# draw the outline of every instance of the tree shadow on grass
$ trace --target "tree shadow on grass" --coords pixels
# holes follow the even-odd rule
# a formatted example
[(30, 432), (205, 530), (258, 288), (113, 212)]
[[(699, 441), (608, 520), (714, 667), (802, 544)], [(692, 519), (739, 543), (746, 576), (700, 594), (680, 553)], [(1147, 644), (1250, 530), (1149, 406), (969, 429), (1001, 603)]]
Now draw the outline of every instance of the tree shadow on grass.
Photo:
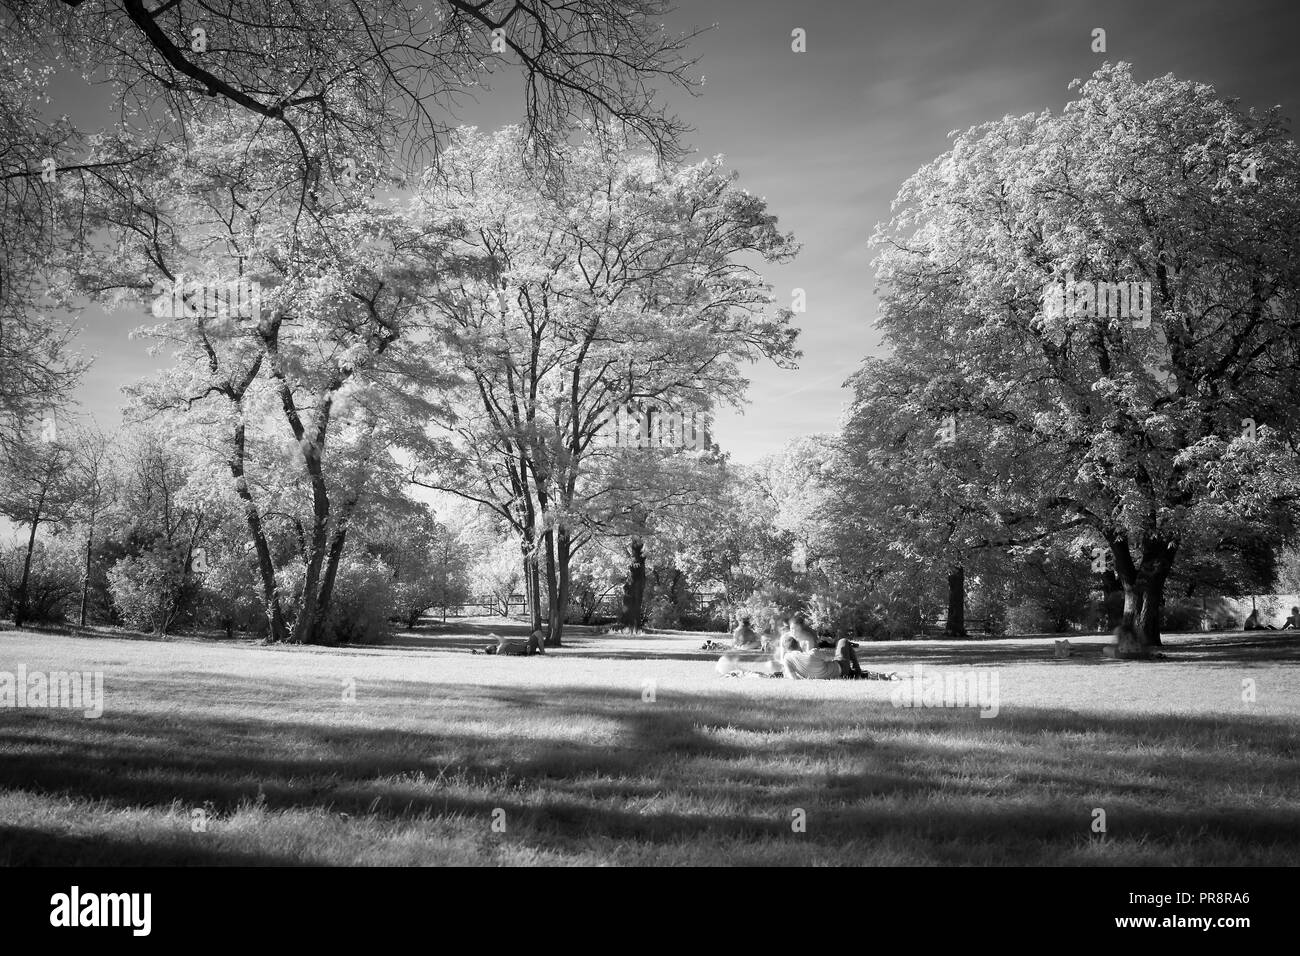
[(1247, 666), (1263, 664), (1300, 662), (1300, 636), (1294, 632), (1277, 633), (1269, 632), (1267, 637), (1255, 631), (1250, 634), (1228, 632), (1215, 637), (1198, 638), (1180, 642), (1165, 649), (1165, 653), (1172, 659), (1209, 663), (1229, 663)]
[(37, 827), (0, 825), (0, 866), (240, 866), (301, 865), (302, 861), (278, 856), (264, 850), (234, 851), (161, 838), (152, 840), (116, 837), (111, 834), (97, 834), (93, 836), (78, 836)]
[[(1135, 663), (1104, 658), (1102, 650), (1103, 642), (1092, 636), (1086, 643), (1067, 634), (1053, 639), (970, 644), (954, 642), (940, 644), (876, 642), (863, 644), (857, 652), (864, 667), (870, 666), (868, 662), (964, 665), (985, 665), (1060, 662), (1091, 663), (1103, 662), (1123, 666)], [(1246, 666), (1300, 661), (1300, 636), (1247, 637), (1229, 632), (1221, 635), (1199, 637), (1170, 643), (1160, 649), (1160, 661), (1140, 663), (1180, 662), (1231, 663)], [(1071, 642), (1071, 658), (1065, 659), (1055, 658), (1055, 641)]]
[[(210, 803), (219, 816), (255, 802), (268, 812), (306, 810), (409, 822), (453, 816), (488, 820), (497, 808), (508, 812), (513, 840), (541, 849), (576, 853), (607, 840), (657, 846), (721, 840), (743, 855), (747, 841), (785, 839), (792, 809), (801, 808), (818, 821), (808, 841), (832, 854), (902, 836), (914, 841), (918, 859), (958, 862), (1024, 862), (1086, 839), (1092, 807), (1104, 805), (1115, 833), (1171, 847), (1193, 835), (1300, 859), (1300, 811), (1293, 798), (1269, 797), (1257, 808), (1239, 807), (1217, 794), (1263, 793), (1300, 774), (1297, 728), (1281, 719), (1244, 716), (1097, 715), (1041, 709), (1005, 711), (988, 721), (971, 711), (908, 709), (850, 699), (818, 701), (717, 691), (660, 694), (650, 703), (633, 693), (589, 686), (533, 688), (455, 684), (435, 688), (458, 702), (454, 718), (434, 708), (423, 730), (419, 711), (430, 685), (393, 683), (389, 698), (409, 697), (417, 720), (402, 727), (337, 722), (148, 712), (109, 714), (93, 722), (58, 712), (24, 712), (0, 719), (0, 787), (62, 799), (96, 801), (111, 809), (161, 811)], [(58, 862), (296, 863), (253, 847), (196, 857), (163, 843), (131, 850), (116, 836), (60, 837), (32, 827), (9, 827), (0, 841), (26, 847), (12, 859), (29, 860), (44, 843)], [(504, 714), (535, 717), (534, 728), (514, 735), (497, 730)], [(209, 683), (238, 682), (237, 675), (203, 675)]]

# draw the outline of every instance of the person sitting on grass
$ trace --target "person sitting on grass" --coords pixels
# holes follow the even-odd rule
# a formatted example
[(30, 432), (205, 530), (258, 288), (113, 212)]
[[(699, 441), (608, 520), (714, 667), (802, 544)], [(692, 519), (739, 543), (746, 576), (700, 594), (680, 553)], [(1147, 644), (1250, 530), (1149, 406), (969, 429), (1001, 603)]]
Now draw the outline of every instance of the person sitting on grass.
[(855, 651), (848, 639), (841, 639), (833, 647), (815, 646), (809, 649), (801, 649), (795, 636), (785, 637), (781, 664), (785, 676), (790, 679), (862, 679), (866, 676), (859, 664)]
[(768, 617), (766, 628), (759, 634), (761, 650), (767, 653), (777, 653), (781, 647), (782, 636), (779, 619), (774, 615)]
[(1252, 611), (1243, 624), (1243, 631), (1262, 630), (1277, 630), (1274, 626), (1260, 623), (1257, 609), (1252, 609)]
[(739, 625), (733, 633), (732, 648), (737, 649), (758, 649), (761, 645), (761, 640), (757, 632), (753, 629), (750, 616), (745, 616), (740, 619)]
[(1292, 606), (1290, 615), (1283, 624), (1280, 629), (1295, 629), (1300, 630), (1300, 607)]
[(519, 640), (510, 640), (498, 635), (489, 635), (490, 638), (494, 638), (496, 643), (490, 645), (483, 650), (484, 654), (503, 656), (528, 656), (545, 653), (543, 632), (539, 629), (532, 632), (527, 642)]
[(818, 648), (831, 649), (836, 647), (835, 643), (820, 638), (808, 624), (804, 613), (796, 613), (790, 617), (788, 622), (789, 634), (800, 646), (805, 651), (811, 651)]

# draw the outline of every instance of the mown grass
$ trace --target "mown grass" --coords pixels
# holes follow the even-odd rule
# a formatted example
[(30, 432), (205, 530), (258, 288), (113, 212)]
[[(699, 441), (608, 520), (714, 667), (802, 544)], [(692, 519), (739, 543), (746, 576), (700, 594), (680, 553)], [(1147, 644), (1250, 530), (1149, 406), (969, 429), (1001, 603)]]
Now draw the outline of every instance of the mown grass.
[[(0, 635), (0, 670), (103, 670), (106, 708), (99, 720), (60, 710), (0, 710), (0, 864), (1294, 864), (1300, 860), (1300, 685), (1295, 638), (1174, 638), (1162, 662), (1104, 662), (1091, 645), (1080, 659), (1051, 660), (1051, 641), (863, 645), (864, 666), (878, 670), (977, 665), (999, 676), (1000, 713), (986, 720), (974, 709), (906, 709), (891, 705), (892, 683), (721, 679), (698, 647), (704, 636), (582, 637), (544, 658), (513, 659), (469, 655), (473, 628), (459, 633), (406, 635), (393, 647), (326, 650), (188, 641), (161, 642), (9, 632)], [(1106, 811), (1106, 833), (1092, 830), (1097, 808)], [(1254, 681), (1255, 701), (1243, 700), (1243, 680)], [(207, 815), (206, 829), (196, 829), (195, 810)]]

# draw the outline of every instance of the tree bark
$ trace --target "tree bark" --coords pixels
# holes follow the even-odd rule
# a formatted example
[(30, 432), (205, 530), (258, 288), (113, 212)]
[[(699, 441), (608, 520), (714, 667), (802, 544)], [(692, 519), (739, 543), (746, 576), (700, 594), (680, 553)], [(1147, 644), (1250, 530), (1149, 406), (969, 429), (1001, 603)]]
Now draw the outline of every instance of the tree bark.
[(623, 590), (623, 607), (622, 624), (630, 632), (637, 632), (642, 628), (644, 596), (646, 581), (646, 558), (644, 548), (644, 543), (641, 539), (633, 538), (627, 548), (630, 562)]
[(1160, 632), (1164, 587), (1178, 548), (1177, 543), (1144, 534), (1140, 542), (1141, 558), (1135, 561), (1127, 540), (1117, 539), (1111, 542), (1117, 575), (1124, 589), (1124, 612), (1118, 632), (1119, 642), (1116, 653), (1121, 657), (1146, 657), (1162, 645)]
[(966, 590), (965, 586), (964, 569), (963, 565), (950, 565), (948, 572), (947, 580), (948, 592), (948, 606), (945, 632), (948, 636), (964, 638), (968, 636), (964, 623)]
[(1118, 578), (1112, 569), (1107, 568), (1102, 574), (1103, 628), (1106, 632), (1112, 630), (1119, 625), (1112, 612), (1112, 597), (1123, 592), (1123, 587)]
[(526, 602), (530, 620), (530, 633), (542, 628), (542, 621), (540, 597), (540, 580), (535, 541), (530, 537), (521, 537), (521, 544), (523, 575)]
[(31, 529), (27, 545), (22, 575), (20, 580), (14, 614), (15, 627), (21, 627), (27, 619), (29, 596), (30, 571), (34, 552), (34, 546), (39, 520), (39, 505), (31, 524)]
[(92, 567), (93, 539), (93, 523), (88, 531), (88, 536), (80, 602), (79, 627), (87, 627), (88, 596)]
[[(235, 491), (244, 504), (246, 522), (256, 551), (259, 574), (261, 580), (268, 624), (268, 639), (275, 644), (288, 641), (290, 634), (279, 597), (274, 567), (257, 505), (248, 488), (244, 467), (246, 432), (242, 420), (236, 424), (233, 436), (233, 451), (228, 463), (235, 483)], [(242, 404), (235, 401), (236, 413), (242, 416)]]
[(548, 603), (547, 620), (548, 625), (546, 643), (550, 644), (552, 640), (552, 633), (555, 627), (558, 584), (556, 570), (553, 536), (553, 532), (548, 529), (543, 536), (543, 542), (545, 550), (547, 599)]
[(330, 543), (328, 555), (316, 604), (317, 610), (315, 626), (312, 633), (308, 635), (308, 643), (316, 644), (333, 643), (326, 631), (329, 610), (338, 569), (347, 536), (351, 514), (357, 502), (355, 498), (346, 503), (336, 524)]
[(562, 527), (548, 530), (545, 534), (549, 617), (548, 634), (545, 643), (547, 647), (561, 647), (563, 626), (567, 608), (569, 540), (567, 530)]
[(305, 575), (298, 616), (295, 621), (291, 639), (291, 643), (310, 643), (317, 635), (318, 598), (323, 567), (326, 558), (329, 515), (330, 511), (328, 497), (323, 488), (323, 481), (319, 487), (313, 479), (313, 522)]

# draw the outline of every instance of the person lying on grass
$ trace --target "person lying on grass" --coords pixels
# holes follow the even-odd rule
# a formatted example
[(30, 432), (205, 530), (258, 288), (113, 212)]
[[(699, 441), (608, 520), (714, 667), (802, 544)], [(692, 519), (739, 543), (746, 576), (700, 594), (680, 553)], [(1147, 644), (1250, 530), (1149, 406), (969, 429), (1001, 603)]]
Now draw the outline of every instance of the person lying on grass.
[(491, 644), (482, 650), (484, 654), (504, 656), (530, 656), (534, 654), (545, 654), (543, 633), (540, 629), (532, 632), (527, 641), (511, 640), (498, 635), (490, 634), (489, 638), (495, 639), (496, 644)]
[(781, 663), (785, 676), (790, 679), (862, 679), (866, 676), (859, 663), (852, 644), (846, 639), (841, 639), (833, 646), (815, 646), (802, 650), (793, 634), (785, 639)]

